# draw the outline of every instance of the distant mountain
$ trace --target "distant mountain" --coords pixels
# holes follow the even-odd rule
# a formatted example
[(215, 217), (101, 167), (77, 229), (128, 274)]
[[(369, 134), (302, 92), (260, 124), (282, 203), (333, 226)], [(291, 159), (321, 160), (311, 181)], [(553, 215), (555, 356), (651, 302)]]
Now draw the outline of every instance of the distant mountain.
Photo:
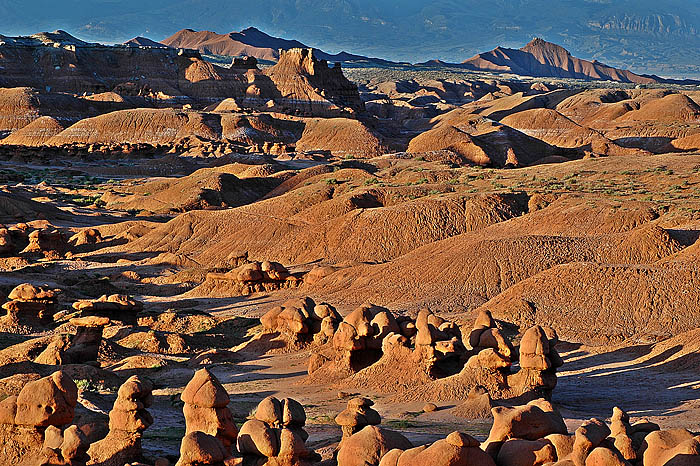
[[(311, 48), (296, 40), (289, 40), (271, 36), (253, 27), (250, 27), (239, 32), (233, 32), (226, 34), (220, 34), (209, 31), (196, 31), (192, 29), (183, 29), (160, 42), (168, 47), (194, 49), (209, 55), (240, 56), (251, 56), (261, 60), (275, 61), (279, 60), (279, 51), (297, 48)], [(385, 60), (355, 55), (345, 52), (337, 54), (329, 54), (314, 48), (314, 53), (317, 58), (331, 62), (373, 62), (390, 63)]]
[(622, 70), (594, 61), (583, 60), (572, 56), (569, 51), (558, 45), (536, 38), (520, 49), (514, 49), (499, 47), (489, 52), (479, 54), (463, 62), (460, 67), (472, 70), (512, 73), (525, 76), (601, 80), (643, 84), (654, 83), (658, 80), (648, 76), (638, 75), (627, 70)]
[(615, 67), (629, 69), (638, 74), (649, 73), (673, 77), (700, 77), (700, 2), (693, 0), (475, 0), (173, 0), (166, 1), (145, 0), (1, 0), (0, 31), (9, 35), (26, 35), (38, 30), (65, 29), (87, 41), (122, 42), (134, 36), (161, 38), (186, 27), (198, 30), (228, 31), (241, 29), (253, 25), (274, 36), (294, 38), (305, 44), (330, 53), (348, 50), (360, 55), (382, 57), (390, 60), (418, 62), (433, 58), (454, 62), (498, 46), (518, 48), (534, 37), (540, 37), (566, 47), (576, 56), (590, 61), (597, 60)]
[(139, 36), (131, 39), (122, 44), (125, 45), (135, 47), (146, 47), (163, 48), (168, 47), (161, 43), (155, 41), (148, 38)]
[(160, 42), (170, 47), (195, 49), (205, 54), (212, 55), (237, 56), (252, 56), (258, 59), (274, 61), (279, 60), (279, 49), (287, 50), (293, 48), (308, 48), (303, 44), (295, 40), (287, 40), (270, 36), (252, 27), (239, 32), (234, 32), (227, 34), (220, 34), (209, 31), (196, 31), (192, 29), (183, 29)]

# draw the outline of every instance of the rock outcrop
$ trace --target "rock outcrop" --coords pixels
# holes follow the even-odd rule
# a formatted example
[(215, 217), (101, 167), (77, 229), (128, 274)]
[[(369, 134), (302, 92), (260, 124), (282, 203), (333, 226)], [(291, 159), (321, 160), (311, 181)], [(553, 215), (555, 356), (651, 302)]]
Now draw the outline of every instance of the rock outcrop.
[(57, 229), (44, 229), (40, 230), (34, 230), (28, 235), (29, 243), (22, 253), (40, 253), (48, 257), (55, 257), (63, 255), (68, 250), (68, 242), (65, 234), (61, 231)]
[(112, 295), (104, 295), (95, 300), (83, 300), (73, 303), (73, 309), (80, 311), (81, 316), (93, 316), (106, 317), (116, 321), (135, 324), (137, 319), (137, 315), (143, 308), (143, 303), (129, 296), (125, 295), (114, 294)]
[(532, 401), (525, 405), (510, 408), (501, 406), (492, 409), (494, 420), (488, 439), (484, 443), (484, 449), (494, 456), (504, 442), (509, 439), (537, 440), (551, 434), (567, 434), (567, 429), (562, 417), (549, 401), (541, 399)]
[(57, 291), (44, 286), (37, 286), (27, 283), (15, 287), (9, 294), (8, 299), (9, 301), (2, 306), (7, 312), (0, 320), (0, 326), (5, 328), (24, 329), (30, 332), (35, 329), (43, 328), (53, 322), (53, 316), (56, 311)]
[(293, 299), (271, 309), (261, 317), (261, 322), (265, 331), (271, 334), (279, 334), (286, 345), (291, 348), (299, 347), (314, 342), (320, 344), (327, 343), (332, 338), (342, 319), (333, 306), (326, 303), (317, 304), (310, 297)]
[(295, 48), (281, 52), (279, 62), (274, 66), (263, 71), (272, 81), (282, 96), (273, 103), (275, 107), (292, 109), (297, 108), (306, 114), (315, 114), (324, 113), (328, 115), (336, 114), (346, 111), (353, 113), (365, 109), (356, 86), (343, 75), (340, 64), (336, 63), (334, 67), (329, 67), (326, 61), (317, 59), (313, 49)]
[(467, 402), (472, 391), (480, 386), (487, 398), (474, 403), (481, 404), (474, 407), (480, 416), (490, 416), (491, 399), (518, 399), (526, 401), (542, 397), (549, 398), (556, 384), (556, 369), (562, 362), (554, 348), (558, 338), (552, 331), (552, 342), (544, 337), (544, 330), (535, 328), (525, 333), (521, 343), (525, 357), (519, 371), (513, 372), (511, 367), (519, 352), (498, 328), (488, 312), (479, 315), (469, 338), (472, 348), (466, 349), (460, 328), (453, 323), (445, 320), (428, 310), (421, 310), (415, 321), (405, 316), (396, 317), (387, 309), (367, 304), (348, 314), (337, 327), (329, 342), (317, 348), (309, 360), (307, 382), (333, 382), (340, 387), (370, 388), (395, 394), (395, 401), (444, 401), (462, 398)]
[(549, 337), (541, 326), (534, 326), (527, 330), (520, 341), (519, 352), (520, 371), (510, 376), (508, 380), (509, 385), (516, 388), (521, 394), (528, 393), (534, 393), (549, 398), (556, 385), (556, 369), (562, 366), (563, 362), (555, 348), (559, 338), (551, 328)]
[(205, 283), (198, 288), (201, 293), (209, 289), (229, 295), (248, 295), (258, 292), (268, 292), (286, 288), (294, 288), (301, 285), (302, 279), (298, 275), (292, 274), (281, 263), (269, 261), (259, 262), (255, 261), (242, 265), (235, 269), (225, 273), (211, 272), (207, 274)]

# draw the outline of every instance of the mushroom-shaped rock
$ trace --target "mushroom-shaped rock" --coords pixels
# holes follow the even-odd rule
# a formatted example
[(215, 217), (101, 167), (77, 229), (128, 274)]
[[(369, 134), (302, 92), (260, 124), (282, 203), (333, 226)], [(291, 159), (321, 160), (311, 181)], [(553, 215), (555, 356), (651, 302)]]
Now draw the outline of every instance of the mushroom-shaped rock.
[(31, 330), (35, 327), (42, 327), (52, 322), (57, 297), (56, 291), (47, 287), (25, 283), (16, 287), (9, 293), (8, 298), (10, 300), (1, 307), (7, 311), (6, 315), (0, 318), (0, 322), (7, 327), (23, 327)]
[(81, 312), (81, 316), (100, 316), (107, 317), (113, 320), (131, 323), (136, 323), (137, 317), (137, 313), (143, 310), (143, 303), (129, 296), (125, 295), (114, 294), (112, 295), (104, 295), (95, 300), (84, 300), (75, 302), (72, 307), (76, 310)]
[(99, 350), (102, 340), (103, 330), (110, 322), (109, 318), (93, 316), (88, 317), (76, 318), (71, 319), (70, 323), (76, 327), (76, 333), (72, 338), (70, 347), (67, 350), (67, 356), (71, 362), (97, 361)]
[(347, 404), (347, 408), (336, 416), (335, 421), (342, 428), (343, 439), (349, 438), (352, 435), (368, 425), (376, 425), (380, 423), (381, 419), (379, 413), (372, 408), (373, 401), (367, 398), (357, 397), (349, 400)]

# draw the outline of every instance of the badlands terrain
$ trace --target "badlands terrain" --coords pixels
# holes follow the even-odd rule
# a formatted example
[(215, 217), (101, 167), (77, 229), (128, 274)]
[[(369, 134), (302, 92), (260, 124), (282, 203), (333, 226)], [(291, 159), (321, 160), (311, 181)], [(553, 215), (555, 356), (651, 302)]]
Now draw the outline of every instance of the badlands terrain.
[[(389, 65), (377, 62), (345, 69), (321, 59), (313, 49), (262, 50), (274, 64), (262, 66), (254, 56), (229, 58), (225, 66), (212, 63), (195, 48), (164, 47), (143, 37), (117, 47), (89, 44), (60, 31), (27, 37), (3, 37), (0, 46), (0, 348), (0, 465), (131, 465), (543, 466), (696, 466), (700, 464), (700, 94), (698, 87), (659, 81), (574, 58), (542, 40), (526, 45), (531, 71), (546, 69), (549, 76), (515, 77), (516, 69)], [(486, 53), (470, 63), (490, 60)]]

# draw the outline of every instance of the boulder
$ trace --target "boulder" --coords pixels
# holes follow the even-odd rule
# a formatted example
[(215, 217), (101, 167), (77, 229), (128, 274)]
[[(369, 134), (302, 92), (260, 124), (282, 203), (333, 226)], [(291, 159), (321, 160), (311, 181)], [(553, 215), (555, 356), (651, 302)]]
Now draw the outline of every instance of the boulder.
[(493, 459), (479, 448), (479, 442), (469, 435), (458, 432), (453, 432), (444, 439), (439, 440), (428, 446), (424, 446), (406, 450), (407, 451), (392, 450), (384, 456), (379, 464), (383, 466), (435, 466), (450, 465), (497, 466)]
[(58, 371), (47, 377), (28, 383), (19, 394), (16, 401), (15, 425), (46, 427), (51, 425), (58, 426), (70, 423), (73, 418), (78, 396), (78, 389), (74, 382), (62, 372)]
[(513, 407), (493, 407), (492, 412), (494, 420), (488, 439), (484, 443), (484, 447), (487, 452), (495, 456), (503, 443), (509, 439), (537, 440), (551, 434), (567, 434), (567, 429), (562, 417), (549, 401), (542, 399), (538, 399), (521, 406)]
[(645, 439), (645, 445), (643, 449), (643, 466), (694, 466), (700, 464), (700, 436), (694, 436), (689, 431), (682, 429), (674, 429), (672, 430), (662, 430), (653, 432), (647, 435)]
[(557, 453), (555, 447), (548, 441), (544, 439), (538, 440), (510, 439), (505, 441), (498, 452), (497, 463), (500, 466), (539, 466), (557, 460)]
[(199, 431), (195, 431), (186, 434), (181, 443), (180, 452), (180, 457), (175, 466), (224, 466), (224, 461), (229, 455), (222, 443), (215, 437)]
[(337, 457), (337, 466), (367, 466), (372, 465), (377, 466), (383, 456), (393, 449), (406, 450), (411, 448), (412, 444), (402, 435), (396, 432), (376, 426), (370, 425), (365, 427), (342, 442)]

